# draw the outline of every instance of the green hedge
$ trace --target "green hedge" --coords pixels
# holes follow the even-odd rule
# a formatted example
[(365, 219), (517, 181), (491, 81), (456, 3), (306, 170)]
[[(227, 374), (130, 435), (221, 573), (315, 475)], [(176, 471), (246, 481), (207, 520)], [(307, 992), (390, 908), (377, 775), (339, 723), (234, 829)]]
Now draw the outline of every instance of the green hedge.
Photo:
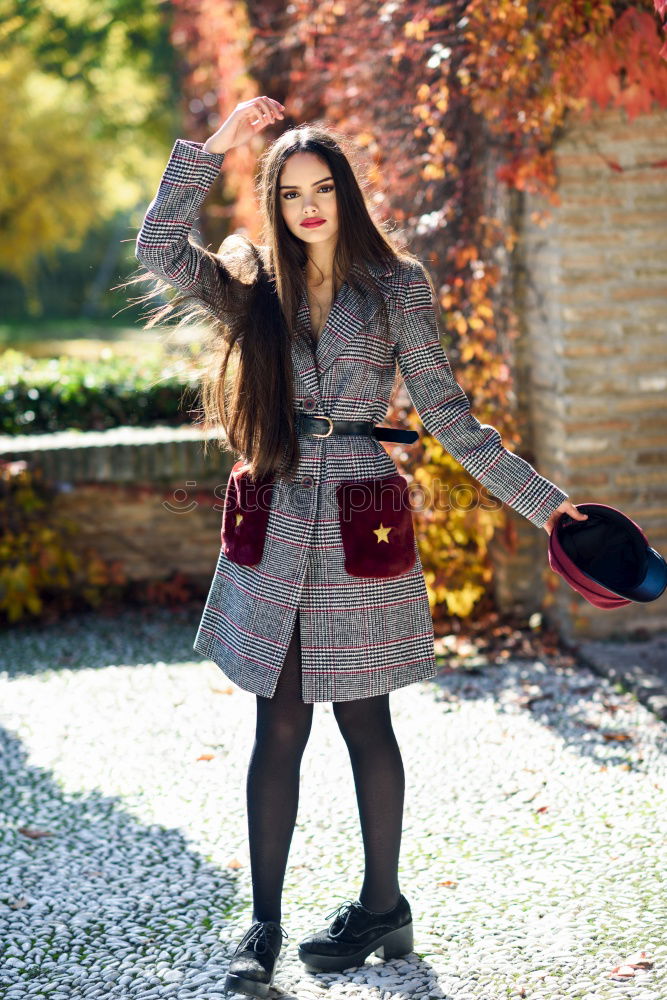
[(124, 425), (149, 426), (158, 423), (173, 424), (194, 423), (197, 415), (189, 412), (197, 405), (197, 378), (176, 368), (163, 360), (142, 360), (140, 368), (134, 358), (116, 357), (93, 362), (74, 358), (33, 359), (13, 349), (0, 354), (0, 433), (7, 435), (51, 432), (64, 429), (98, 430)]

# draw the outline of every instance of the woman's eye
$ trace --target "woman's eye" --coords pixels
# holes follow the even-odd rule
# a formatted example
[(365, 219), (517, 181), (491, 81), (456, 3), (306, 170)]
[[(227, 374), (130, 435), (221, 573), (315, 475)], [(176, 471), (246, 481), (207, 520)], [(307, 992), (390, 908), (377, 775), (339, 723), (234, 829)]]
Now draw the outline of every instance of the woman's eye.
[[(334, 186), (329, 184), (324, 184), (326, 185), (321, 185), (318, 191), (324, 191), (326, 192), (334, 190)], [(296, 194), (296, 192), (291, 191), (284, 194), (282, 198), (292, 200), (289, 196), (292, 194)]]

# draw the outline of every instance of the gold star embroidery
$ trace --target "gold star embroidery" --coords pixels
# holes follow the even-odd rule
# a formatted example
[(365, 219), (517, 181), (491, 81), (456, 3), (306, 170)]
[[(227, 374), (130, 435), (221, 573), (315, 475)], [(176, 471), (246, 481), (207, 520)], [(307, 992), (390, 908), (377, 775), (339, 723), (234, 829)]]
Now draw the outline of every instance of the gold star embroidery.
[(243, 515), (237, 513), (236, 516), (236, 526), (238, 526), (241, 522), (243, 518)]
[(389, 531), (393, 530), (392, 527), (384, 527), (381, 521), (379, 529), (373, 529), (373, 533), (376, 533), (378, 543), (382, 541), (388, 542), (388, 535)]

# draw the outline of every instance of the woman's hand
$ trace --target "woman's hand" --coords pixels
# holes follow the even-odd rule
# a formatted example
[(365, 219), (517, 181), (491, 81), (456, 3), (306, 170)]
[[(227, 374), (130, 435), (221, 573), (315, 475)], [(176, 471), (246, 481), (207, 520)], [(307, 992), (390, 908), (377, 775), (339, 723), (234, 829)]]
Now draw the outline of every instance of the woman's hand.
[(586, 520), (589, 515), (580, 512), (570, 500), (566, 498), (556, 509), (551, 515), (547, 521), (543, 526), (545, 531), (550, 535), (561, 513), (567, 513), (575, 520)]
[(209, 137), (203, 147), (206, 152), (221, 153), (246, 143), (265, 126), (283, 118), (284, 105), (277, 101), (265, 96), (261, 96), (239, 103), (234, 110), (213, 136)]

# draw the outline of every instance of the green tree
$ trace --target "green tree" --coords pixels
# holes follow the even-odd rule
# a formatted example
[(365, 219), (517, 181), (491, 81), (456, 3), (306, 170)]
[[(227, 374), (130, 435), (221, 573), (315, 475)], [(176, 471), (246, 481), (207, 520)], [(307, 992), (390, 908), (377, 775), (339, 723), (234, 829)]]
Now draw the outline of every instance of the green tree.
[(57, 251), (80, 249), (89, 228), (125, 212), (129, 214), (149, 197), (164, 161), (164, 147), (179, 120), (176, 60), (169, 40), (171, 7), (141, 0), (0, 0), (0, 103), (3, 108), (3, 126), (0, 141), (0, 217), (4, 239), (0, 243), (0, 268), (25, 284), (30, 311), (37, 312), (36, 265), (41, 255), (50, 260)]

